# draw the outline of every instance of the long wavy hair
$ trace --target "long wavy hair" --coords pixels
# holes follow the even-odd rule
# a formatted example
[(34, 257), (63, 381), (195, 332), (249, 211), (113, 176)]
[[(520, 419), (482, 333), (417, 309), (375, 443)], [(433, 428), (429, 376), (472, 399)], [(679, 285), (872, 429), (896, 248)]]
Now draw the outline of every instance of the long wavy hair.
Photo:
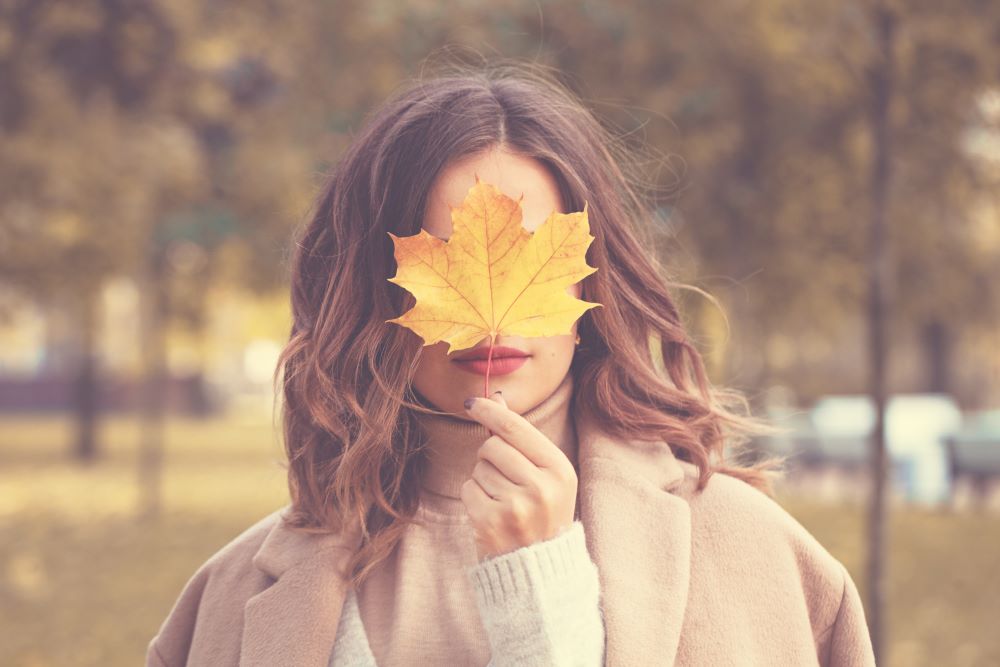
[(659, 260), (648, 251), (653, 208), (637, 187), (638, 169), (618, 132), (597, 117), (555, 75), (537, 67), (508, 62), (459, 69), (411, 82), (372, 114), (331, 171), (304, 226), (296, 233), (291, 272), (292, 329), (275, 371), (276, 395), (280, 395), (291, 504), (286, 523), (305, 532), (338, 531), (345, 521), (359, 520), (363, 539), (348, 568), (355, 587), (391, 552), (416, 510), (426, 445), (416, 415), (427, 410), (410, 388), (424, 342), (410, 330), (385, 322), (411, 308), (414, 302), (409, 292), (387, 280), (396, 271), (390, 232), (402, 237), (419, 233), (431, 184), (448, 162), (498, 146), (538, 160), (552, 171), (568, 210), (582, 210), (586, 199), (593, 242), (588, 249), (588, 263), (600, 269), (582, 281), (582, 299), (604, 304), (583, 314), (577, 326), (580, 339), (573, 361), (575, 409), (587, 410), (612, 437), (666, 441), (678, 457), (699, 467), (698, 492), (716, 471), (736, 477), (773, 497), (771, 479), (785, 460), (771, 459), (746, 466), (724, 461), (724, 447), (734, 451), (753, 437), (780, 430), (751, 414), (747, 400), (738, 391), (713, 387), (670, 294), (671, 288), (691, 288), (668, 279)]

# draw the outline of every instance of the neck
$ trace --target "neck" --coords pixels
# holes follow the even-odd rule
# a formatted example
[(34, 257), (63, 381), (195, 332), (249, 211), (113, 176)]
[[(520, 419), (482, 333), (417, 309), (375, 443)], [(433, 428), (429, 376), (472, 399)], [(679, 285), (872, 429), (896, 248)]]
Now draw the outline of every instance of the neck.
[[(469, 479), (478, 460), (477, 451), (484, 441), (491, 435), (487, 428), (475, 420), (465, 419), (452, 415), (433, 415), (417, 413), (417, 418), (427, 437), (427, 464), (422, 482), (423, 490), (454, 499), (460, 498), (461, 485)], [(576, 465), (576, 437), (570, 407), (573, 390), (573, 375), (568, 372), (562, 381), (552, 393), (535, 406), (521, 415), (564, 452), (572, 463)]]

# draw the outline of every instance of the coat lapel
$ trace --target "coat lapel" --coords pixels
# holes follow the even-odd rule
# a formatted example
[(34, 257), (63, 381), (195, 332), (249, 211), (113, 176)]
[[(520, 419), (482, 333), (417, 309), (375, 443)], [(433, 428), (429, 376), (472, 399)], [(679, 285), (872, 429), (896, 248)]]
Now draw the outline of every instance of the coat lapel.
[(343, 532), (318, 535), (307, 535), (288, 529), (280, 519), (271, 530), (253, 559), (254, 566), (276, 580), (271, 586), (249, 599), (245, 606), (240, 667), (270, 667), (281, 664), (303, 667), (327, 667), (346, 593), (346, 566), (348, 558), (361, 545), (360, 534), (356, 522)]
[[(677, 651), (688, 593), (690, 574), (691, 525), (688, 502), (674, 492), (684, 480), (686, 463), (677, 460), (666, 443), (638, 441), (620, 442), (609, 437), (587, 416), (577, 412), (574, 417), (578, 440), (579, 516), (584, 526), (588, 550), (599, 571), (607, 643), (606, 662), (607, 666), (647, 664), (654, 658), (669, 663)], [(256, 567), (276, 580), (270, 587), (248, 600), (245, 610), (240, 667), (262, 667), (278, 664), (293, 664), (303, 667), (327, 667), (346, 594), (346, 560), (360, 544), (360, 533), (356, 524), (339, 534), (305, 535), (289, 530), (278, 520), (253, 559)]]
[(633, 440), (625, 443), (611, 439), (584, 415), (577, 418), (580, 519), (584, 525), (588, 551), (598, 568), (607, 641), (605, 663), (608, 667), (649, 664), (654, 661), (672, 664), (678, 648), (690, 581), (691, 525), (689, 503), (682, 497), (673, 493), (684, 480), (684, 463), (677, 460), (666, 443)]

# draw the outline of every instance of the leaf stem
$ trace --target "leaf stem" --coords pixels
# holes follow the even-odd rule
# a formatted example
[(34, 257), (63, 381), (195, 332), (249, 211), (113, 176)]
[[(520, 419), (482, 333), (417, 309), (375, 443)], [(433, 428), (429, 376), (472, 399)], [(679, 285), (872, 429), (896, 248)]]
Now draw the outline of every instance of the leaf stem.
[(489, 399), (489, 380), (492, 363), (492, 358), (495, 340), (495, 336), (491, 334), (490, 344), (487, 361), (487, 370), (484, 382), (484, 397)]
[[(495, 335), (491, 335), (490, 345), (488, 353), (487, 364), (487, 370), (484, 382), (484, 397), (488, 400), (490, 396), (489, 389), (489, 380), (492, 362), (492, 358), (495, 340)], [(493, 433), (491, 429), (487, 428), (488, 434), (489, 432), (492, 437)]]

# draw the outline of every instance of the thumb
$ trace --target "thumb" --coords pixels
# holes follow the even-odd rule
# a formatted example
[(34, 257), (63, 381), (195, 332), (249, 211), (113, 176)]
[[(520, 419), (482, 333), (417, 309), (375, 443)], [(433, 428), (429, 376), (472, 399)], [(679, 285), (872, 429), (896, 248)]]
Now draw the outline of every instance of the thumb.
[(490, 398), (495, 401), (499, 403), (505, 407), (507, 407), (507, 404), (505, 400), (502, 395), (502, 390), (496, 390), (491, 394)]

